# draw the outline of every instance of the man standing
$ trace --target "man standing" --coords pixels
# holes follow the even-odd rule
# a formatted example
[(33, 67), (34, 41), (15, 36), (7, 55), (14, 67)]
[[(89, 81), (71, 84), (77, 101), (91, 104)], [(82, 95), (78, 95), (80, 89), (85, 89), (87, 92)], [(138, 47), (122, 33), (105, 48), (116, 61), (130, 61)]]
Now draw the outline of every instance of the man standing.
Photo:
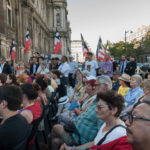
[(106, 53), (105, 57), (105, 61), (102, 65), (100, 70), (102, 73), (102, 75), (105, 75), (110, 77), (111, 78), (112, 78), (113, 68), (112, 62), (110, 60), (110, 53), (108, 53), (110, 52)]
[(39, 68), (39, 62), (38, 64), (37, 59), (38, 58), (34, 57), (33, 56), (32, 63), (30, 66), (30, 74), (33, 76), (35, 76), (37, 72), (38, 66)]
[(121, 74), (125, 74), (124, 73), (127, 63), (126, 55), (122, 55), (120, 65), (120, 70)]
[(68, 61), (66, 56), (62, 56), (62, 61), (61, 59), (62, 63), (59, 67), (58, 69), (61, 73), (62, 75), (60, 77), (62, 88), (62, 95), (60, 96), (66, 96), (67, 94), (67, 87), (66, 87), (68, 84), (68, 78), (70, 70), (70, 67), (67, 61)]
[(0, 127), (0, 150), (10, 150), (19, 149), (16, 147), (19, 147), (21, 149), (25, 149), (26, 147), (27, 139), (30, 133), (30, 129), (26, 119), (19, 114), (17, 112), (18, 108), (19, 110), (22, 102), (22, 93), (19, 87), (15, 86), (3, 86), (1, 87), (0, 88), (0, 117), (1, 115), (3, 119), (2, 119)]
[(12, 73), (10, 65), (6, 63), (6, 61), (5, 57), (0, 57), (0, 73), (9, 74), (11, 74)]
[(39, 59), (39, 66), (37, 70), (37, 73), (40, 73), (42, 69), (41, 65), (42, 67), (42, 63), (44, 63), (44, 57), (40, 56)]
[(93, 58), (93, 53), (92, 52), (88, 52), (87, 55), (87, 59), (88, 59), (85, 63), (85, 70), (86, 70), (90, 72), (90, 76), (91, 75), (96, 77), (98, 69), (99, 68), (97, 62), (94, 60), (93, 60), (92, 56)]
[(126, 73), (131, 76), (135, 74), (135, 72), (137, 65), (135, 61), (135, 56), (131, 55), (130, 58), (130, 62), (128, 62), (126, 68), (125, 69), (125, 73)]
[(72, 59), (74, 59), (71, 54), (69, 57), (70, 62), (69, 63), (70, 68), (69, 77), (69, 81), (70, 87), (71, 85), (74, 89), (75, 85), (75, 75), (77, 67), (77, 63)]

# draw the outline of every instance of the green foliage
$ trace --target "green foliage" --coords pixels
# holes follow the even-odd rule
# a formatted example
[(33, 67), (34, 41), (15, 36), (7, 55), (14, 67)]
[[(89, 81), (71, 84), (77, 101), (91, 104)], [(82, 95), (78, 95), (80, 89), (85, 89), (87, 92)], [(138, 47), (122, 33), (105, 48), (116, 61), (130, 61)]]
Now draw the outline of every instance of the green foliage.
[(141, 41), (137, 41), (135, 40), (131, 42), (133, 43), (130, 43), (126, 42), (126, 45), (124, 41), (120, 41), (116, 43), (113, 43), (113, 44), (109, 42), (109, 46), (111, 54), (112, 55), (116, 57), (121, 57), (122, 54), (126, 54), (128, 56), (135, 54), (134, 55), (137, 57), (150, 51), (150, 31), (148, 31), (146, 35), (145, 34), (145, 38), (144, 36)]

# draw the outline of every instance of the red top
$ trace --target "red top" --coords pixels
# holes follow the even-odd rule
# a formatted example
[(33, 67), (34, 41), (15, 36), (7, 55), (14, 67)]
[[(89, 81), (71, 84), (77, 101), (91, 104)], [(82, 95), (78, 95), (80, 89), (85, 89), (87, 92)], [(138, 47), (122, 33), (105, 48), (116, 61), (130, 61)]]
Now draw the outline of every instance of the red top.
[(127, 136), (122, 136), (124, 137), (121, 137), (115, 140), (105, 144), (101, 145), (96, 145), (89, 148), (91, 150), (98, 150), (96, 149), (105, 150), (133, 150), (132, 146), (127, 141)]
[(33, 117), (33, 119), (31, 123), (32, 124), (34, 120), (35, 120), (40, 117), (40, 116), (42, 112), (40, 104), (36, 101), (35, 101), (33, 105), (27, 107), (20, 111), (29, 110), (31, 113), (32, 111)]

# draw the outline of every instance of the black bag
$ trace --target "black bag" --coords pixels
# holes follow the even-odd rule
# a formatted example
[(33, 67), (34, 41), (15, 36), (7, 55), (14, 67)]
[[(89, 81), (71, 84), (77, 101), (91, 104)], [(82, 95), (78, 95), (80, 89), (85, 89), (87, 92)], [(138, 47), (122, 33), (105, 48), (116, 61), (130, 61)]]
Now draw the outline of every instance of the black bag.
[(75, 125), (73, 124), (75, 123), (71, 123), (71, 124), (64, 125), (64, 130), (72, 135), (74, 132), (78, 137), (78, 144), (76, 144), (76, 146), (79, 145), (81, 145), (81, 139), (80, 134), (77, 129)]

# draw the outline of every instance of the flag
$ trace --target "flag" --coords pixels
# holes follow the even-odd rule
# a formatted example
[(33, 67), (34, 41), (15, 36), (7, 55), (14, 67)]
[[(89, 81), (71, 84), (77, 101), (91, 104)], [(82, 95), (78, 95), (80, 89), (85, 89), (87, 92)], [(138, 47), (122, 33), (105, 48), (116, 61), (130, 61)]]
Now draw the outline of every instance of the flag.
[(54, 54), (58, 54), (62, 47), (62, 44), (59, 33), (56, 29), (56, 33), (54, 41)]
[(27, 29), (26, 35), (26, 39), (25, 46), (24, 53), (27, 53), (30, 49), (31, 44), (30, 41), (31, 40), (29, 34), (29, 30)]
[(102, 43), (101, 37), (100, 37), (98, 42), (96, 54), (97, 59), (101, 61), (105, 62), (105, 56), (106, 52)]
[(87, 48), (86, 42), (85, 42), (83, 37), (81, 33), (82, 48), (83, 52), (83, 56), (86, 56), (89, 51), (88, 46)]
[(107, 39), (106, 51), (108, 54), (110, 52), (109, 45), (109, 43)]
[(12, 40), (11, 49), (10, 47), (10, 52), (9, 56), (12, 58), (10, 59), (14, 61), (15, 59), (15, 44), (14, 40)]

